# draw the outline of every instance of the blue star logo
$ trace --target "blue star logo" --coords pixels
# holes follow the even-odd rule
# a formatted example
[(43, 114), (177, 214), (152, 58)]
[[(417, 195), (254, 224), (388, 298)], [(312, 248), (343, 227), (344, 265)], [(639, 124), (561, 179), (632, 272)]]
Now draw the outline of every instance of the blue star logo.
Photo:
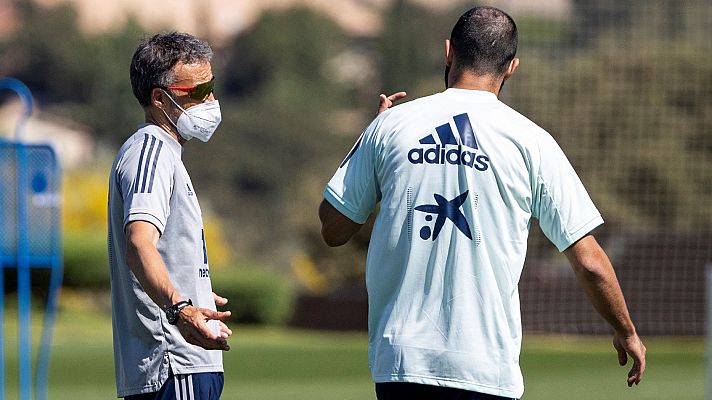
[[(420, 236), (424, 241), (432, 237), (432, 241), (437, 238), (445, 223), (448, 219), (452, 221), (459, 230), (472, 241), (472, 235), (466, 216), (461, 212), (460, 208), (467, 198), (469, 191), (466, 191), (449, 201), (439, 194), (433, 194), (437, 204), (428, 204), (415, 207), (415, 210), (430, 214), (436, 214), (437, 216), (433, 230), (428, 226), (423, 227), (420, 232)], [(432, 221), (433, 217), (428, 215), (424, 218), (428, 221)]]

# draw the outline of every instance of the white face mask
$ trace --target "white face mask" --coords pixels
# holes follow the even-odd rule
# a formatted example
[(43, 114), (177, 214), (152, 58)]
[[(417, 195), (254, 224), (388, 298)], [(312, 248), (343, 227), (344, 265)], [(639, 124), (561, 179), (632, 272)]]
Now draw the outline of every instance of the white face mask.
[(221, 121), (221, 112), (218, 100), (211, 101), (198, 104), (187, 109), (184, 109), (174, 101), (171, 95), (167, 93), (166, 94), (176, 106), (183, 111), (175, 124), (163, 109), (162, 110), (169, 120), (175, 127), (179, 135), (187, 141), (194, 137), (203, 142), (207, 142), (211, 137), (217, 128)]

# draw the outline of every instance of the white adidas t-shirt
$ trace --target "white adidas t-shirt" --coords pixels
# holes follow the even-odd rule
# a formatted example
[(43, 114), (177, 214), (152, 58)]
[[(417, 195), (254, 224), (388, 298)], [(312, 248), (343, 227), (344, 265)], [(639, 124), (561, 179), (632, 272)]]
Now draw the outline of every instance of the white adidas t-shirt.
[(562, 251), (604, 222), (562, 150), (548, 133), (498, 100), (493, 93), (451, 88), (444, 92), (399, 105), (379, 115), (365, 131), (328, 184), (324, 194), (326, 200), (349, 219), (362, 224), (380, 201), (368, 253), (366, 275), (369, 298), (369, 362), (375, 382), (401, 381), (452, 387), (507, 397), (522, 397), (523, 381), (519, 364), (521, 325), (518, 285), (525, 257), (530, 218), (536, 218), (546, 236)]

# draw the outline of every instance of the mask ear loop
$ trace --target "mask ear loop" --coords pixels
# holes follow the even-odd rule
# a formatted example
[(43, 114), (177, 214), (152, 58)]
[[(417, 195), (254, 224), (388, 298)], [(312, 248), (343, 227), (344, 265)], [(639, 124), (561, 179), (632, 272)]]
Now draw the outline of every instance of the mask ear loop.
[[(172, 120), (167, 113), (164, 108), (160, 108), (161, 110), (169, 121), (173, 126), (178, 134), (179, 135), (184, 139), (186, 140), (190, 140), (190, 138), (186, 138), (185, 136), (181, 134), (178, 128), (177, 123)], [(170, 94), (163, 89), (161, 87), (161, 89), (171, 101), (174, 104), (181, 110), (185, 113), (185, 109), (184, 109), (174, 100)]]
[(179, 108), (182, 112), (186, 112), (186, 110), (179, 105), (173, 98), (170, 94), (163, 89), (161, 88), (162, 91), (166, 94), (173, 104)]

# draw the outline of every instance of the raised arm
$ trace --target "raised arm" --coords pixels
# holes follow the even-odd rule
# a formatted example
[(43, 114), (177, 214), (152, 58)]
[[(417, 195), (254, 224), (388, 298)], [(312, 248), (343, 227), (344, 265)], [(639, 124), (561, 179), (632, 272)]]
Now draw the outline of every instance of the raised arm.
[(615, 331), (613, 340), (613, 344), (618, 354), (618, 359), (621, 366), (625, 365), (629, 355), (633, 360), (633, 365), (627, 377), (628, 386), (636, 385), (642, 380), (646, 365), (645, 357), (646, 349), (637, 333), (628, 311), (625, 300), (612, 265), (606, 254), (592, 235), (588, 235), (581, 239), (564, 251), (579, 281), (596, 310), (602, 315)]
[[(327, 245), (334, 247), (343, 245), (349, 241), (358, 231), (363, 225), (355, 222), (343, 214), (324, 198), (319, 207), (318, 213), (322, 225), (321, 232), (322, 237)], [(384, 94), (380, 94), (379, 99), (379, 104), (376, 113), (377, 116), (392, 106), (397, 101), (406, 96), (406, 92), (398, 92), (388, 96)], [(352, 151), (346, 158), (352, 162), (355, 158), (351, 158), (357, 149), (362, 150), (364, 147), (360, 139)], [(374, 192), (370, 192), (371, 196), (358, 196), (359, 202), (365, 198), (372, 198), (373, 202), (367, 207), (369, 211), (376, 201)], [(366, 161), (362, 161), (367, 171), (371, 171), (373, 164)], [(353, 175), (361, 178), (372, 176), (369, 172), (365, 174), (357, 174)], [(342, 183), (336, 186), (340, 186), (344, 183), (342, 179)], [(366, 156), (364, 160), (370, 160)], [(344, 167), (343, 163), (339, 168)], [(362, 205), (358, 204), (358, 208)]]
[[(167, 269), (161, 256), (156, 247), (160, 236), (158, 230), (153, 224), (143, 221), (135, 221), (128, 224), (126, 228), (127, 246), (127, 264), (149, 297), (163, 310), (180, 301), (185, 300), (176, 289), (170, 280)], [(223, 312), (192, 306), (181, 309), (177, 327), (187, 342), (208, 349), (230, 350), (226, 340), (229, 335), (226, 327), (221, 326), (220, 335), (215, 334), (205, 322), (212, 319), (221, 321), (227, 319), (231, 315), (229, 311)]]

